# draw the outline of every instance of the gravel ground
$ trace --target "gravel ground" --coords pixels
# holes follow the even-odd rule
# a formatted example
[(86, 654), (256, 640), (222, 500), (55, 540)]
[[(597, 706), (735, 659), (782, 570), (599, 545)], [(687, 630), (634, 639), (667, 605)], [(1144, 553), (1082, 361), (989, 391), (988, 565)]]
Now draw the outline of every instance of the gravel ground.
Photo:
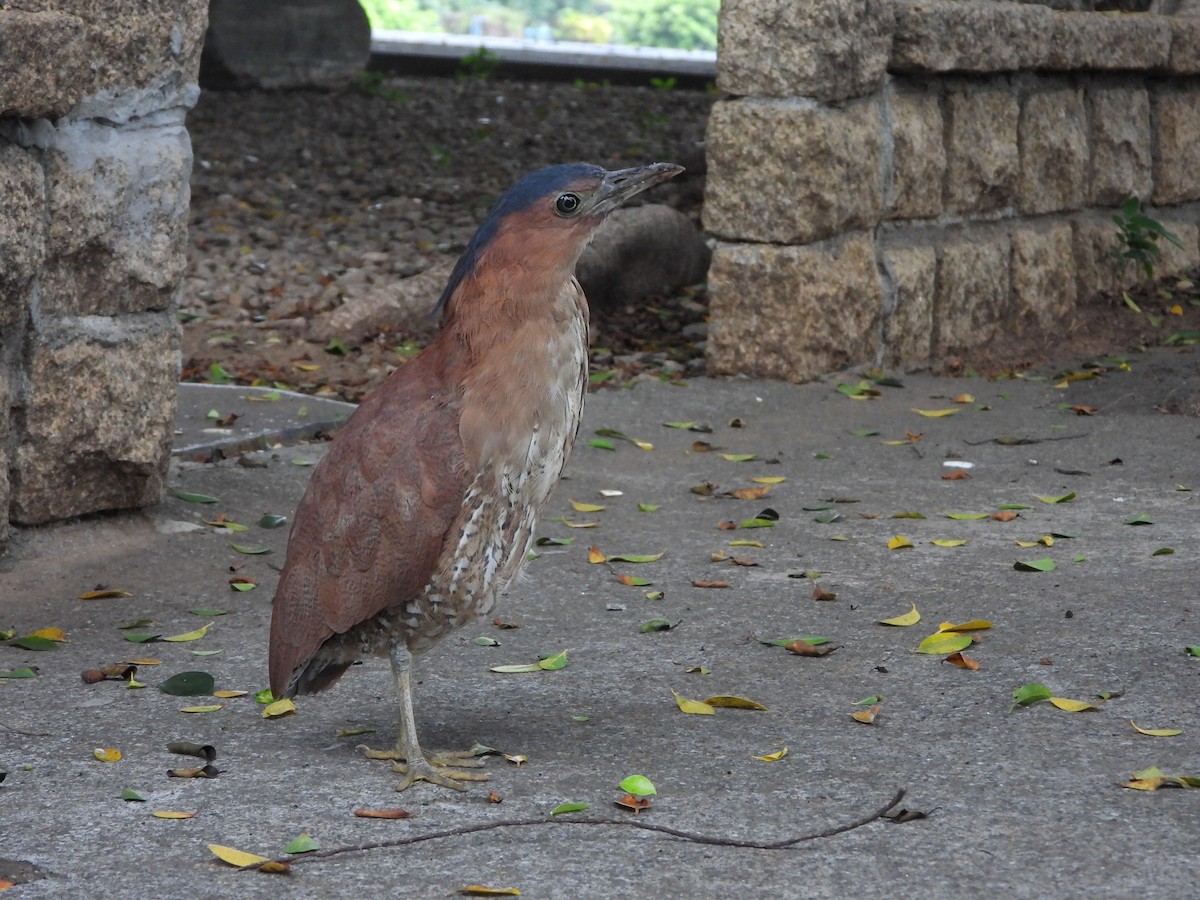
[[(583, 84), (436, 78), (379, 78), (346, 92), (206, 92), (188, 120), (195, 149), (188, 271), (183, 300), (184, 379), (274, 384), (355, 401), (421, 346), (421, 334), (381, 333), (357, 340), (318, 341), (313, 323), (343, 303), (391, 294), (401, 280), (455, 260), (494, 200), (523, 173), (544, 165), (582, 159), (613, 168), (660, 160), (682, 163), (689, 173), (649, 193), (651, 201), (673, 204), (699, 222), (704, 178), (703, 136), (713, 95), (705, 92)], [(1091, 298), (1067, 323), (1049, 333), (1005, 337), (969, 354), (940, 360), (935, 368), (948, 374), (1014, 372), (1055, 359), (1097, 357), (1163, 341), (1179, 331), (1200, 329), (1200, 278), (1185, 282), (1170, 278), (1133, 294), (1142, 311), (1135, 313), (1118, 297)], [(615, 386), (646, 378), (677, 378), (702, 371), (707, 308), (702, 290), (627, 306), (593, 322), (592, 365), (595, 385)]]
[[(185, 379), (206, 380), (215, 362), (236, 382), (279, 382), (303, 391), (335, 393), (355, 401), (414, 350), (417, 335), (385, 334), (329, 352), (309, 334), (311, 320), (347, 301), (391, 290), (397, 281), (456, 259), (495, 198), (524, 173), (544, 165), (583, 159), (612, 169), (652, 161), (678, 161), (689, 167), (689, 178), (654, 190), (651, 199), (671, 204), (699, 220), (703, 173), (702, 139), (712, 96), (701, 91), (469, 79), (395, 78), (345, 92), (206, 92), (188, 120), (195, 150), (188, 270), (183, 301)], [(662, 298), (611, 320), (598, 337), (595, 361), (628, 375), (693, 370), (702, 365), (703, 296)]]

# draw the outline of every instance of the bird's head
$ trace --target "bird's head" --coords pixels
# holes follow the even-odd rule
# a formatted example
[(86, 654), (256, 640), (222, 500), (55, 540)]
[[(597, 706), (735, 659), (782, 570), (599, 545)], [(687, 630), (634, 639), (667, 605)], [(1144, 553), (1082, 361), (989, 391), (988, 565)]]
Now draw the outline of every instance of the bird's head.
[(480, 277), (482, 268), (511, 268), (535, 277), (538, 272), (571, 272), (588, 240), (609, 214), (633, 196), (684, 171), (681, 165), (661, 163), (611, 171), (584, 162), (545, 167), (523, 177), (501, 197), (478, 229), (454, 269), (434, 312), (442, 312), (463, 283)]

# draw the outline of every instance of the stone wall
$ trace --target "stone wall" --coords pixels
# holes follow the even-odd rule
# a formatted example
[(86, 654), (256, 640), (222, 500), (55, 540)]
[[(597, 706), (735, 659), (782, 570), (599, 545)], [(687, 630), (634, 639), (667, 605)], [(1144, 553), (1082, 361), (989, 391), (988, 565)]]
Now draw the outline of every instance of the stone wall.
[(159, 500), (171, 442), (179, 353), (174, 304), (183, 273), (191, 152), (183, 118), (197, 97), (196, 76), (207, 11), (206, 0), (97, 0), (84, 4), (67, 0), (25, 0), (18, 9), (0, 6), (0, 510), (0, 546), (8, 523), (33, 524), (95, 511), (143, 506)]
[(1183, 250), (1166, 245), (1157, 271), (1169, 274), (1200, 263), (1200, 18), (1055, 10), (1046, 5), (978, 0), (724, 0), (721, 13), (717, 85), (731, 97), (716, 103), (709, 124), (705, 227), (718, 241), (709, 275), (712, 321), (707, 353), (713, 371), (802, 380), (845, 365), (868, 363), (915, 369), (988, 341), (1003, 331), (1054, 328), (1080, 303), (1137, 276), (1112, 263), (1113, 209), (1133, 194), (1183, 241)]

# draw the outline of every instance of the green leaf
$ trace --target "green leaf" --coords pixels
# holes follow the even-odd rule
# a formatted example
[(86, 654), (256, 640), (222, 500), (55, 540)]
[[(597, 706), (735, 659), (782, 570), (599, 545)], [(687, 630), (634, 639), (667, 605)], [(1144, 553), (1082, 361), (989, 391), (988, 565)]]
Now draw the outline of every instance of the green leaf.
[(486, 636), (481, 635), (476, 637), (472, 641), (472, 643), (479, 646), (492, 647), (500, 646), (500, 643), (496, 639)]
[(223, 649), (207, 649), (205, 650), (197, 649), (189, 651), (192, 655), (201, 656), (201, 657), (218, 655), (223, 653)]
[(651, 781), (643, 775), (637, 774), (628, 776), (619, 783), (620, 789), (636, 797), (655, 795), (657, 792), (655, 787)]
[(215, 678), (207, 672), (185, 671), (172, 676), (159, 684), (159, 688), (162, 692), (175, 696), (195, 696), (210, 695), (215, 687)]
[(951, 632), (936, 632), (921, 641), (917, 648), (918, 653), (933, 655), (946, 655), (960, 651), (971, 645), (973, 641), (969, 635)]
[(226, 615), (230, 612), (224, 609), (192, 609), (188, 611), (191, 614), (202, 617), (214, 617)]
[(685, 430), (694, 427), (696, 423), (693, 421), (683, 421), (679, 422), (667, 422), (662, 424), (666, 427), (676, 429), (681, 429)]
[(265, 529), (273, 529), (281, 527), (286, 524), (288, 520), (287, 516), (275, 514), (264, 514), (259, 520), (258, 525)]
[(218, 502), (218, 498), (213, 496), (204, 494), (189, 492), (176, 488), (169, 488), (168, 491), (177, 498), (186, 502), (201, 504), (214, 504)]
[(1018, 706), (1026, 706), (1035, 702), (1049, 699), (1052, 695), (1049, 689), (1043, 684), (1035, 682), (1026, 684), (1013, 692), (1013, 703), (1008, 712), (1010, 713)]
[(1006, 503), (998, 506), (997, 509), (1003, 511), (1017, 511), (1031, 509), (1029, 505), (1018, 503)]
[(1026, 561), (1016, 561), (1013, 568), (1018, 571), (1033, 572), (1031, 571), (1046, 572), (1054, 571), (1057, 567), (1054, 561), (1048, 557), (1044, 557), (1038, 559)]
[[(892, 514), (889, 518), (898, 519), (907, 519), (922, 520), (927, 519), (925, 515), (916, 511), (903, 511)], [(953, 513), (950, 517), (954, 517)]]
[(1200, 646), (1189, 646), (1184, 649), (1188, 655), (1195, 657), (1200, 657)]
[(636, 508), (641, 512), (654, 512), (660, 508), (660, 504), (638, 503)]
[(946, 517), (955, 520), (979, 520), (988, 518), (989, 514), (987, 513), (964, 513), (953, 512), (944, 514)]
[(256, 583), (248, 582), (231, 582), (230, 585), (231, 589), (238, 592), (248, 592), (253, 590), (257, 587)]
[(32, 678), (37, 676), (37, 672), (33, 669), (29, 667), (23, 667), (7, 672), (0, 672), (0, 679), (19, 679)]
[(209, 375), (208, 379), (210, 384), (229, 384), (233, 379), (218, 363), (214, 362), (209, 366)]
[(142, 643), (158, 641), (162, 637), (161, 633), (135, 633), (131, 632), (123, 635), (124, 640), (135, 643)]
[(1124, 519), (1124, 524), (1134, 526), (1152, 525), (1154, 521), (1144, 514), (1140, 514), (1125, 520)]
[(144, 618), (135, 621), (123, 623), (118, 625), (117, 628), (121, 630), (125, 630), (144, 627), (153, 624), (153, 620), (148, 618)]
[(757, 458), (757, 454), (753, 453), (742, 453), (738, 454), (732, 453), (722, 453), (721, 456), (728, 461), (735, 462), (746, 462), (755, 460)]
[(588, 441), (588, 446), (597, 449), (615, 451), (615, 445), (613, 441), (605, 438), (595, 438)]
[(316, 465), (313, 461), (309, 459), (296, 457), (290, 460), (292, 465), (300, 467), (306, 467)]
[(552, 816), (582, 811), (588, 809), (588, 804), (584, 802), (568, 802), (557, 805), (549, 814)]
[(335, 337), (330, 340), (327, 345), (323, 348), (325, 352), (337, 355), (345, 356), (348, 352), (348, 348), (342, 340)]
[(21, 648), (32, 651), (52, 651), (58, 649), (58, 643), (50, 639), (34, 635), (28, 635), (21, 637), (12, 639), (7, 642), (8, 645)]
[(1165, 556), (1174, 554), (1174, 549), (1170, 547), (1163, 547), (1155, 550), (1151, 555), (1154, 556)]
[(514, 674), (531, 673), (543, 671), (537, 663), (531, 663), (529, 664), (508, 664), (490, 667), (489, 671), (501, 674)]
[(739, 528), (749, 529), (756, 528), (765, 528), (772, 527), (777, 523), (773, 520), (759, 517), (755, 517), (743, 520), (738, 525)]
[(648, 579), (636, 576), (625, 575), (620, 578), (621, 583), (630, 586), (650, 586), (654, 583)]
[(1069, 502), (1076, 499), (1076, 493), (1073, 491), (1066, 494), (1058, 496), (1054, 496), (1034, 495), (1035, 498), (1046, 504), (1055, 504)]
[(878, 430), (867, 428), (862, 428), (849, 431), (851, 435), (862, 437), (870, 437), (880, 435)]
[(259, 691), (253, 695), (255, 702), (261, 705), (268, 705), (276, 700), (268, 687)]
[(120, 798), (125, 801), (142, 802), (146, 802), (146, 797), (139, 792), (133, 789), (126, 788), (121, 791)]
[(320, 842), (313, 838), (308, 832), (304, 832), (289, 842), (282, 848), (284, 853), (293, 854), (300, 854), (314, 851), (320, 849)]
[(814, 646), (827, 643), (832, 639), (824, 636), (802, 636), (798, 637), (788, 637), (776, 639), (765, 639), (755, 638), (761, 643), (766, 645), (783, 647), (798, 641), (804, 642)]
[(608, 561), (617, 561), (636, 564), (653, 562), (658, 560), (665, 556), (665, 550), (655, 554), (618, 554), (606, 556)]
[(255, 545), (245, 545), (230, 542), (229, 546), (237, 552), (247, 555), (260, 555), (271, 553), (271, 548)]
[(540, 537), (535, 542), (535, 546), (568, 546), (576, 539), (573, 537)]
[(568, 651), (566, 650), (540, 659), (537, 665), (539, 669), (547, 671), (552, 671), (564, 668), (568, 663), (567, 657)]
[(655, 618), (641, 624), (638, 629), (640, 633), (647, 633), (671, 630), (681, 624), (682, 619), (673, 623), (665, 619), (659, 618)]

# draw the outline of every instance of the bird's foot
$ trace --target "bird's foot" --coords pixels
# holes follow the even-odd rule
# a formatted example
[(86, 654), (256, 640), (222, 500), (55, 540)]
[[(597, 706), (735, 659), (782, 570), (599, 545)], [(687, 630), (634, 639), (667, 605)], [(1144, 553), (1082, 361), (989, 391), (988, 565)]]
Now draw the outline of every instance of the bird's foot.
[(379, 750), (360, 745), (359, 749), (365, 758), (395, 761), (393, 771), (406, 776), (397, 786), (397, 790), (404, 790), (420, 780), (462, 791), (467, 787), (460, 782), (479, 782), (488, 780), (488, 774), (463, 770), (481, 768), (485, 765), (484, 760), (469, 751), (445, 751), (423, 752), (418, 756), (419, 762), (415, 766), (410, 763), (408, 754), (401, 748)]
[(480, 782), (488, 780), (488, 775), (484, 773), (464, 770), (464, 768), (477, 768), (482, 766), (483, 762), (467, 753), (454, 753), (423, 754), (414, 762), (397, 762), (392, 766), (393, 771), (404, 776), (403, 780), (396, 785), (396, 791), (404, 791), (418, 781), (424, 781), (464, 792), (467, 788), (462, 782)]

